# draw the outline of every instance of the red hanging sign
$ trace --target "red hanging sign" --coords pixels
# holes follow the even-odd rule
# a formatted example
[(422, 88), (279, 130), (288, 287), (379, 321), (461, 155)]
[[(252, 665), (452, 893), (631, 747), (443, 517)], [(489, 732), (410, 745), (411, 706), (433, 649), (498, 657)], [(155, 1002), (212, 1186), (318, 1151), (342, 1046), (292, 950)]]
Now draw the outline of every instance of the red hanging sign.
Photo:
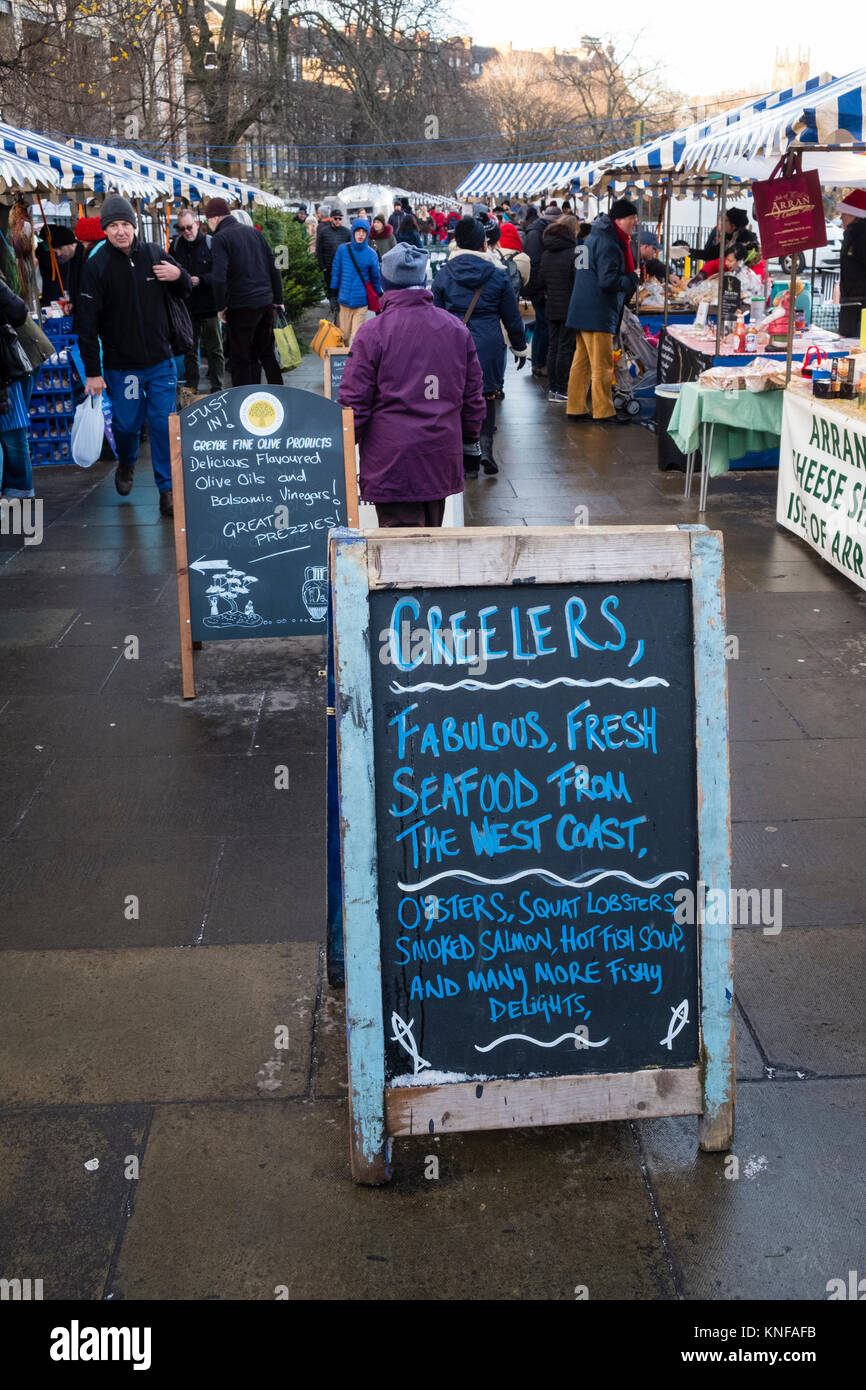
[(754, 183), (752, 189), (762, 251), (765, 258), (786, 256), (798, 251), (821, 247), (827, 245), (826, 226), (820, 180), (816, 170), (798, 172), (789, 177), (775, 177)]

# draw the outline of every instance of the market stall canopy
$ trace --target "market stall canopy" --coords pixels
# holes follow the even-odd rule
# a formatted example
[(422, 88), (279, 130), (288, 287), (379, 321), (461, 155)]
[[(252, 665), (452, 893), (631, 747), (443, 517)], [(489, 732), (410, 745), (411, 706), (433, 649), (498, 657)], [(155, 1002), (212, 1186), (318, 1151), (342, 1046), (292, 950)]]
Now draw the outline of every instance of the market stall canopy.
[(798, 97), (817, 92), (825, 86), (837, 80), (827, 73), (814, 76), (798, 84), (749, 101), (707, 120), (684, 127), (657, 137), (643, 144), (598, 161), (598, 168), (610, 174), (631, 172), (653, 174), (669, 173), (675, 170), (687, 146), (705, 137), (721, 134), (743, 121), (786, 104)]
[(409, 190), (397, 186), (374, 183), (362, 183), (341, 189), (336, 197), (345, 205), (360, 204), (373, 207), (378, 204), (389, 203), (396, 197), (407, 197), (413, 206), (422, 205), (428, 207), (444, 206), (452, 204), (454, 199), (438, 194), (432, 194)]
[(125, 173), (145, 178), (157, 188), (159, 196), (175, 201), (184, 201), (195, 205), (216, 195), (243, 204), (254, 203), (268, 207), (283, 207), (283, 200), (274, 195), (217, 172), (195, 165), (165, 157), (158, 159), (146, 155), (139, 151), (76, 139), (71, 141), (72, 148), (86, 153), (105, 162), (109, 166)]
[(685, 171), (709, 170), (738, 177), (767, 178), (782, 155), (792, 147), (802, 152), (802, 168), (818, 170), (823, 183), (849, 186), (866, 185), (866, 68), (861, 68), (842, 78), (832, 79), (813, 90), (737, 123), (726, 131), (711, 134), (686, 144), (677, 169)]
[(0, 154), (0, 193), (10, 192), (15, 189), (36, 190), (45, 191), (58, 189), (60, 185), (60, 174), (54, 169), (43, 166), (36, 160), (24, 159), (6, 152), (5, 148)]
[(395, 197), (410, 196), (407, 190), (390, 185), (384, 185), (377, 183), (359, 183), (340, 190), (337, 196), (344, 204), (357, 203), (374, 205), (373, 204), (392, 201)]
[(569, 162), (547, 163), (532, 162), (528, 163), (479, 163), (456, 189), (456, 196), (463, 199), (485, 195), (496, 195), (504, 197), (532, 196), (549, 188), (570, 187), (583, 170), (591, 167), (584, 162)]
[(129, 196), (149, 198), (159, 196), (160, 189), (151, 179), (112, 165), (98, 156), (83, 152), (42, 135), (0, 123), (0, 164), (9, 159), (11, 173), (18, 166), (20, 172), (29, 176), (17, 182), (2, 175), (9, 187), (20, 187), (23, 192), (54, 188), (70, 191), (76, 188), (101, 195), (114, 190)]

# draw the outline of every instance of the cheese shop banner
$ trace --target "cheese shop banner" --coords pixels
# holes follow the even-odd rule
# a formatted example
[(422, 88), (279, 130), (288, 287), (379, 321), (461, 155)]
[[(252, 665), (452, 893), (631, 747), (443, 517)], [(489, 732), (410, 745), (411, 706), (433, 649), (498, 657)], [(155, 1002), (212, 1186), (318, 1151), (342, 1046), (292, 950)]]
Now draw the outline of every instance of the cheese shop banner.
[(845, 410), (823, 404), (787, 391), (783, 413), (776, 520), (806, 540), (825, 560), (862, 588), (866, 588), (866, 421)]

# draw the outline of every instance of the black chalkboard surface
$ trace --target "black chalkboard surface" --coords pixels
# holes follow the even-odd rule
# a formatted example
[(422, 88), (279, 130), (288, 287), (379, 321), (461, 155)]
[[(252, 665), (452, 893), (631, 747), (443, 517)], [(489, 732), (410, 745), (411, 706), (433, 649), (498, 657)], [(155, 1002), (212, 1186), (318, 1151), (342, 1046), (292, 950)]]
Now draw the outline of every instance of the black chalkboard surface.
[(307, 391), (269, 385), (235, 388), (205, 397), (180, 413), (180, 462), (182, 474), (185, 565), (179, 556), (179, 570), (188, 570), (190, 632), (192, 641), (232, 640), (304, 634), (325, 634), (327, 609), (327, 540), (329, 528), (347, 525), (347, 477), (354, 489), (354, 448), (351, 444), (351, 473), (347, 465), (349, 450), (341, 407)]
[(695, 888), (698, 874), (695, 712), (691, 586), (686, 580), (379, 591), (370, 594), (372, 688), (385, 1071), (388, 1086), (695, 1066), (699, 1047), (698, 931), (674, 920), (676, 889)]
[(325, 355), (324, 362), (325, 383), (324, 387), (326, 396), (333, 401), (337, 400), (343, 373), (349, 353), (347, 349), (328, 349)]

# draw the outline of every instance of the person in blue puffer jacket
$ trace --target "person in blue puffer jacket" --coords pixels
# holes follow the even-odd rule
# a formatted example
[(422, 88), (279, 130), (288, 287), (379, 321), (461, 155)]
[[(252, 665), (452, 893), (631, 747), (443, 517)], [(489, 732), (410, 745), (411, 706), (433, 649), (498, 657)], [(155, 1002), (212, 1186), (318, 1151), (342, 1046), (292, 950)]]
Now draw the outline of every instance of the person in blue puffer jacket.
[[(528, 350), (517, 298), (506, 269), (489, 258), (486, 251), (486, 237), (483, 222), (473, 217), (465, 217), (458, 222), (455, 231), (455, 244), (449, 259), (439, 270), (432, 287), (434, 304), (463, 319), (472, 305), (477, 290), (481, 291), (466, 325), (473, 338), (483, 374), (483, 387), (487, 412), (481, 431), (481, 458), (484, 472), (490, 476), (499, 472), (492, 450), (496, 415), (496, 402), (503, 397), (505, 364), (507, 353), (502, 332), (503, 325), (520, 370), (525, 364)], [(477, 476), (477, 470), (467, 470), (467, 476)]]
[(339, 329), (346, 343), (350, 347), (357, 330), (366, 319), (368, 310), (367, 283), (371, 284), (378, 295), (382, 293), (379, 257), (368, 243), (370, 224), (365, 217), (357, 217), (351, 222), (352, 240), (338, 246), (332, 265), (330, 286), (332, 295), (336, 295), (339, 308)]

